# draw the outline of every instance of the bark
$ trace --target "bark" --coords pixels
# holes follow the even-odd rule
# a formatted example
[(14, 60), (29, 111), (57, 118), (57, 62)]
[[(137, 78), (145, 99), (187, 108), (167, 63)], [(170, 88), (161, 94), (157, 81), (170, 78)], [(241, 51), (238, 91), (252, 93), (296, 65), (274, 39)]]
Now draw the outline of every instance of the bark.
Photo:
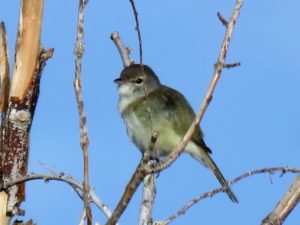
[[(21, 3), (19, 25), (15, 51), (15, 59), (13, 69), (11, 85), (9, 79), (7, 49), (7, 43), (3, 44), (3, 40), (5, 40), (5, 29), (1, 28), (0, 37), (0, 55), (1, 59), (6, 58), (6, 60), (0, 64), (1, 82), (1, 111), (2, 113), (0, 131), (0, 187), (6, 182), (13, 180), (26, 175), (27, 171), (29, 150), (29, 134), (39, 93), (39, 88), (42, 69), (45, 65), (46, 60), (52, 56), (53, 49), (46, 51), (40, 47), (40, 37), (43, 8), (43, 0), (36, 1), (34, 0), (23, 0)], [(9, 218), (5, 221), (1, 221), (0, 225), (9, 224), (9, 219), (14, 215), (21, 215), (25, 213), (19, 207), (21, 203), (25, 198), (25, 183), (8, 188), (7, 190), (0, 193), (0, 207), (2, 210), (0, 213), (0, 218)]]
[(283, 223), (290, 213), (296, 206), (298, 203), (300, 199), (300, 175), (298, 175), (292, 184), (282, 198), (278, 203), (272, 212), (262, 221), (261, 225), (279, 225), (283, 224)]

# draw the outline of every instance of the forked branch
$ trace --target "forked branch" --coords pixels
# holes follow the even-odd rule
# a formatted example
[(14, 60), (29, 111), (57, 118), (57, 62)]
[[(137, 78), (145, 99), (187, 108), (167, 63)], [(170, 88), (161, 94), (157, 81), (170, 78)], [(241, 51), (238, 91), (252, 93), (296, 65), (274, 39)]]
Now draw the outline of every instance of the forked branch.
[[(43, 174), (36, 174), (32, 173), (27, 175), (23, 177), (18, 178), (15, 180), (9, 181), (3, 184), (3, 186), (0, 186), (0, 191), (4, 191), (15, 185), (19, 185), (26, 182), (36, 180), (42, 180), (45, 182), (54, 181), (58, 181), (63, 182), (71, 186), (82, 200), (83, 200), (83, 195), (84, 189), (82, 184), (78, 181), (73, 178), (73, 177), (65, 175), (64, 173), (60, 173), (58, 174), (53, 171), (51, 171), (51, 175)], [(95, 194), (94, 190), (90, 189), (89, 196), (90, 194), (91, 202), (93, 203), (109, 218), (112, 214), (110, 210), (107, 205), (103, 203), (99, 197)]]
[(198, 112), (194, 120), (189, 129), (178, 146), (162, 161), (155, 164), (146, 172), (149, 173), (154, 173), (159, 172), (164, 169), (171, 165), (179, 156), (183, 151), (186, 145), (187, 145), (196, 129), (198, 128), (199, 124), (203, 117), (205, 112), (208, 107), (213, 95), (214, 91), (221, 76), (221, 72), (224, 67), (226, 60), (227, 53), (233, 32), (235, 26), (243, 4), (243, 0), (237, 0), (230, 19), (227, 24), (224, 39), (221, 48), (219, 56), (215, 65), (215, 68), (211, 83), (207, 91), (206, 95)]
[[(182, 152), (187, 144), (190, 140), (195, 130), (198, 126), (212, 98), (213, 93), (219, 79), (221, 75), (222, 69), (224, 68), (227, 52), (233, 31), (241, 9), (244, 0), (237, 0), (236, 4), (231, 17), (226, 28), (225, 36), (222, 45), (220, 53), (216, 64), (215, 69), (212, 80), (204, 100), (201, 106), (197, 115), (189, 129), (177, 148), (173, 150), (171, 154), (166, 157), (166, 159), (161, 162), (155, 163), (150, 166), (142, 162), (140, 163), (131, 179), (128, 184), (125, 191), (114, 212), (112, 216), (106, 224), (107, 225), (111, 225), (118, 221), (119, 218), (127, 206), (131, 198), (135, 192), (137, 188), (141, 183), (143, 178), (148, 174), (153, 174), (159, 172), (164, 169), (171, 165)], [(122, 45), (117, 45), (123, 61), (125, 67), (124, 58), (129, 58), (129, 52), (125, 50), (127, 48), (122, 48), (121, 49)], [(135, 14), (136, 10), (132, 0), (131, 1)], [(114, 41), (116, 44), (121, 42)], [(137, 15), (135, 17), (137, 20)]]
[[(284, 174), (288, 172), (293, 173), (300, 173), (300, 169), (296, 168), (277, 167), (275, 168), (266, 168), (254, 170), (250, 171), (239, 176), (234, 179), (230, 182), (228, 187), (222, 187), (215, 189), (214, 189), (199, 196), (191, 200), (180, 209), (167, 219), (161, 222), (153, 223), (156, 224), (160, 224), (167, 225), (179, 216), (183, 215), (194, 205), (200, 201), (206, 198), (211, 197), (219, 193), (224, 192), (233, 185), (239, 182), (244, 179), (254, 175), (265, 173), (272, 175), (276, 172), (281, 172), (281, 174)], [(299, 198), (299, 182), (298, 184), (298, 200)], [(261, 224), (264, 225), (271, 225), (271, 223), (267, 223), (265, 224)], [(299, 174), (297, 178), (299, 179)], [(277, 223), (272, 224), (272, 225), (276, 224), (277, 225)]]

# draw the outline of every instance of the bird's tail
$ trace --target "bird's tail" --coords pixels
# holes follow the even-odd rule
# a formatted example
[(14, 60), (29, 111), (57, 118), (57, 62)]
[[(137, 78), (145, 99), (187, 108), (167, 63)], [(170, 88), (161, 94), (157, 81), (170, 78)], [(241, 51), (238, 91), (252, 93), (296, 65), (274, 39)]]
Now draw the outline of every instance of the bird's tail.
[[(213, 160), (208, 153), (205, 152), (205, 159), (203, 160), (205, 163), (212, 171), (218, 180), (220, 184), (224, 187), (226, 187), (228, 186), (228, 182), (227, 181), (224, 177), (214, 161)], [(230, 188), (228, 188), (226, 192), (227, 192), (227, 194), (233, 203), (238, 203), (238, 199), (237, 198)]]

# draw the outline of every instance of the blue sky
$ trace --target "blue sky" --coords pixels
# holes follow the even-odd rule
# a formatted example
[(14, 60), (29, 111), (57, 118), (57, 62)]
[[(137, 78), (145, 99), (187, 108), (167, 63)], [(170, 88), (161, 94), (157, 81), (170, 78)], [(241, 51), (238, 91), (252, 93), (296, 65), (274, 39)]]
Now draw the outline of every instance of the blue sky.
[[(277, 166), (299, 167), (300, 93), (300, 66), (299, 61), (300, 41), (300, 2), (296, 0), (282, 1), (278, 0), (252, 1), (245, 2), (233, 36), (227, 59), (228, 63), (241, 61), (242, 67), (224, 71), (211, 103), (201, 124), (207, 145), (214, 151), (212, 156), (226, 177), (231, 179), (252, 169)], [(133, 48), (132, 56), (138, 63), (138, 44), (133, 15), (129, 2), (118, 0), (100, 1), (90, 0), (86, 10), (85, 53), (83, 63), (83, 89), (90, 141), (90, 172), (91, 184), (100, 198), (113, 210), (118, 201), (141, 156), (126, 134), (125, 127), (117, 111), (118, 94), (113, 80), (118, 77), (123, 65), (117, 51), (110, 38), (111, 31), (119, 31), (124, 43)], [(136, 2), (139, 13), (143, 43), (144, 63), (150, 65), (160, 78), (161, 82), (182, 92), (196, 111), (201, 103), (211, 78), (225, 30), (216, 17), (217, 10), (225, 17), (230, 17), (235, 1), (205, 1), (154, 0)], [(48, 62), (43, 73), (40, 96), (31, 132), (31, 146), (28, 172), (46, 173), (44, 166), (69, 175), (82, 181), (82, 157), (79, 141), (79, 122), (73, 87), (74, 71), (74, 48), (78, 1), (66, 1), (52, 0), (45, 1), (44, 16), (41, 41), (46, 48), (55, 48), (54, 56)], [(173, 222), (174, 225), (203, 223), (212, 225), (257, 224), (270, 212), (296, 176), (288, 174), (280, 178), (278, 174), (272, 176), (273, 185), (268, 174), (262, 174), (247, 179), (232, 187), (240, 201), (239, 205), (232, 204), (224, 193), (201, 202)], [(157, 180), (157, 194), (153, 215), (155, 220), (164, 220), (190, 199), (217, 187), (218, 183), (211, 173), (186, 154), (181, 156), (170, 168), (161, 173)], [(78, 224), (83, 205), (71, 188), (63, 183), (35, 181), (27, 184), (26, 202), (21, 205), (26, 211), (25, 219), (33, 218), (37, 224)], [(2, 1), (0, 12), (0, 20), (5, 20), (9, 41), (10, 59), (12, 63), (19, 13), (19, 1)], [(120, 220), (120, 224), (137, 224), (141, 194), (140, 188)], [(298, 206), (286, 220), (285, 225), (295, 225), (300, 219), (300, 209)], [(104, 215), (97, 209), (93, 209), (94, 221), (105, 222)]]

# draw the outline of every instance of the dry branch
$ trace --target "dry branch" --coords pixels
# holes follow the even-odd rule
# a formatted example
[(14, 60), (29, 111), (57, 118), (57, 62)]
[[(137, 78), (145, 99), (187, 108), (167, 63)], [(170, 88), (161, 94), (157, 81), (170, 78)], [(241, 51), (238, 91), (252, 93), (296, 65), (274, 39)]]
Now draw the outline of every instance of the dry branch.
[(12, 225), (35, 225), (37, 224), (32, 221), (34, 220), (30, 220), (26, 222), (21, 221), (17, 220), (15, 221), (14, 221)]
[[(15, 180), (9, 181), (5, 183), (0, 186), (0, 191), (3, 191), (15, 185), (23, 184), (22, 183), (34, 180), (42, 180), (46, 182), (53, 180), (64, 182), (72, 187), (81, 199), (83, 199), (83, 186), (80, 182), (69, 176), (67, 176), (63, 173), (58, 174), (53, 171), (51, 171), (51, 175), (41, 174), (29, 174), (23, 177), (18, 178)], [(91, 189), (89, 194), (92, 202), (108, 217), (110, 217), (112, 213), (111, 212), (107, 205), (104, 204), (97, 196), (94, 191), (94, 190)]]
[(152, 219), (152, 210), (156, 192), (155, 179), (155, 175), (151, 174), (145, 176), (144, 180), (143, 195), (142, 202), (140, 210), (139, 225), (149, 225)]
[(228, 26), (228, 21), (224, 18), (220, 12), (217, 12), (217, 15), (221, 23), (226, 27)]
[[(41, 74), (46, 62), (47, 58), (45, 58), (44, 54), (48, 55), (52, 55), (53, 49), (51, 49), (46, 52), (44, 50), (40, 50), (39, 62), (35, 70), (28, 88), (22, 101), (15, 98), (10, 98), (7, 111), (2, 115), (1, 134), (1, 149), (0, 153), (1, 163), (0, 167), (2, 172), (1, 177), (1, 184), (11, 180), (14, 180), (18, 177), (26, 175), (29, 150), (29, 134), (39, 93), (39, 87)], [(10, 215), (20, 214), (21, 212), (18, 207), (25, 198), (25, 185), (24, 184), (17, 186), (13, 186), (8, 189), (9, 198), (7, 204), (7, 210)]]
[(11, 217), (9, 216), (7, 216), (7, 206), (8, 196), (6, 192), (5, 191), (1, 191), (0, 194), (0, 225), (6, 225), (10, 223)]
[(146, 175), (144, 170), (143, 167), (144, 167), (143, 160), (141, 160), (141, 161), (131, 178), (126, 187), (124, 193), (119, 201), (119, 202), (114, 211), (112, 215), (107, 222), (106, 225), (114, 225), (119, 219), (122, 214), (125, 210), (131, 199), (133, 195), (134, 194)]
[[(194, 205), (200, 201), (206, 198), (211, 197), (218, 193), (224, 192), (233, 185), (246, 178), (255, 175), (264, 173), (268, 173), (271, 175), (275, 173), (276, 172), (281, 172), (281, 174), (284, 174), (288, 172), (295, 173), (300, 173), (300, 169), (294, 168), (281, 167), (278, 167), (274, 168), (266, 168), (254, 170), (250, 171), (239, 176), (234, 179), (230, 182), (228, 187), (223, 187), (212, 190), (201, 195), (191, 200), (180, 209), (167, 219), (161, 222), (155, 223), (153, 224), (162, 224), (167, 225), (179, 216), (183, 215)], [(261, 224), (264, 225), (272, 225), (270, 224)], [(299, 190), (299, 182), (298, 184), (298, 192)], [(298, 198), (299, 196), (299, 191), (298, 193)], [(278, 225), (276, 224), (271, 224), (274, 225)]]
[(0, 112), (5, 112), (7, 108), (8, 103), (9, 89), (10, 84), (9, 73), (9, 67), (8, 50), (8, 46), (4, 22), (0, 22), (0, 80), (0, 108)]
[(222, 70), (225, 64), (227, 53), (234, 28), (236, 24), (241, 8), (243, 4), (243, 0), (237, 0), (230, 19), (227, 24), (224, 39), (221, 48), (219, 56), (215, 65), (215, 70), (213, 75), (212, 80), (205, 97), (201, 106), (194, 120), (189, 129), (178, 146), (162, 161), (155, 164), (150, 168), (148, 168), (147, 173), (154, 173), (159, 172), (164, 169), (171, 165), (179, 156), (183, 151), (186, 146), (190, 140), (194, 132), (198, 127), (211, 100), (215, 89), (218, 82), (220, 78)]
[(117, 48), (121, 57), (123, 64), (124, 67), (127, 67), (133, 64), (134, 62), (134, 60), (130, 59), (130, 56), (131, 48), (125, 47), (122, 42), (118, 32), (112, 32), (111, 35), (111, 40), (113, 41)]
[(15, 58), (15, 64), (14, 62), (12, 81), (10, 89), (10, 97), (17, 98), (21, 100), (25, 97), (25, 93), (28, 87), (31, 82), (34, 72), (38, 63), (40, 52), (40, 37), (42, 20), (43, 8), (43, 0), (38, 1), (34, 0), (23, 0), (21, 4), (21, 9), (19, 23), (18, 35), (16, 43)]
[[(154, 132), (151, 137), (148, 149), (144, 155), (143, 156), (139, 164), (127, 185), (124, 192), (115, 209), (112, 215), (107, 222), (106, 225), (113, 225), (118, 221), (120, 217), (123, 213), (128, 205), (131, 199), (135, 192), (146, 176), (146, 169), (144, 168), (147, 168), (149, 163), (150, 163), (150, 154), (146, 154), (152, 152), (156, 142), (159, 134), (156, 132)], [(155, 196), (154, 192), (153, 194), (153, 198)], [(148, 211), (149, 214), (152, 211)]]
[[(187, 144), (190, 140), (195, 130), (198, 126), (212, 98), (213, 93), (219, 79), (221, 75), (222, 70), (225, 64), (227, 52), (231, 38), (241, 7), (243, 3), (243, 0), (237, 0), (235, 7), (233, 11), (232, 16), (227, 25), (224, 39), (222, 45), (219, 57), (218, 58), (212, 80), (204, 100), (201, 106), (197, 115), (186, 134), (176, 149), (173, 150), (172, 153), (167, 156), (166, 159), (161, 162), (155, 163), (150, 166), (142, 160), (132, 177), (128, 184), (122, 197), (112, 215), (112, 216), (106, 224), (107, 225), (111, 225), (118, 221), (119, 218), (124, 211), (136, 190), (141, 183), (143, 178), (148, 174), (157, 173), (171, 165), (182, 152)], [(122, 51), (123, 44), (117, 46), (122, 58), (125, 67), (125, 64), (123, 58), (129, 58), (128, 51)], [(132, 0), (130, 0), (134, 10), (134, 13), (137, 13)], [(136, 21), (137, 19), (137, 15), (135, 15)], [(113, 41), (117, 44), (118, 42)]]
[(290, 213), (296, 206), (300, 200), (300, 175), (298, 175), (288, 190), (284, 195), (282, 198), (278, 203), (272, 212), (262, 221), (261, 225), (282, 225), (285, 220)]
[[(42, 19), (43, 1), (27, 0), (23, 0), (21, 5), (18, 34), (16, 43), (14, 67), (12, 77), (9, 96), (5, 101), (7, 101), (7, 107), (2, 113), (0, 136), (1, 141), (0, 146), (0, 185), (8, 181), (16, 179), (17, 177), (24, 176), (27, 172), (27, 166), (29, 150), (29, 134), (39, 93), (39, 89), (41, 74), (47, 59), (52, 56), (53, 50), (45, 51), (40, 46), (40, 35)], [(1, 202), (0, 205), (6, 204), (6, 215), (10, 217), (14, 215), (25, 213), (18, 208), (25, 197), (25, 184), (11, 187), (6, 191), (8, 197), (7, 202)], [(7, 85), (9, 81), (5, 81)]]
[(139, 23), (138, 14), (134, 1), (135, 0), (129, 0), (131, 4), (134, 14), (136, 25), (135, 29), (136, 29), (138, 35), (139, 49), (140, 64), (143, 69), (143, 65), (142, 48), (142, 41), (140, 29)]
[(74, 52), (76, 56), (75, 65), (75, 76), (74, 85), (76, 97), (77, 106), (79, 114), (80, 128), (80, 142), (83, 153), (84, 175), (84, 179), (83, 184), (84, 190), (83, 195), (85, 211), (86, 211), (87, 224), (92, 225), (92, 212), (90, 207), (89, 184), (89, 172), (88, 149), (89, 141), (88, 137), (86, 121), (87, 121), (86, 115), (84, 111), (84, 103), (82, 95), (81, 82), (81, 78), (82, 58), (84, 51), (84, 45), (83, 41), (84, 33), (84, 10), (89, 0), (79, 0), (78, 18), (77, 25), (77, 29), (76, 44)]

